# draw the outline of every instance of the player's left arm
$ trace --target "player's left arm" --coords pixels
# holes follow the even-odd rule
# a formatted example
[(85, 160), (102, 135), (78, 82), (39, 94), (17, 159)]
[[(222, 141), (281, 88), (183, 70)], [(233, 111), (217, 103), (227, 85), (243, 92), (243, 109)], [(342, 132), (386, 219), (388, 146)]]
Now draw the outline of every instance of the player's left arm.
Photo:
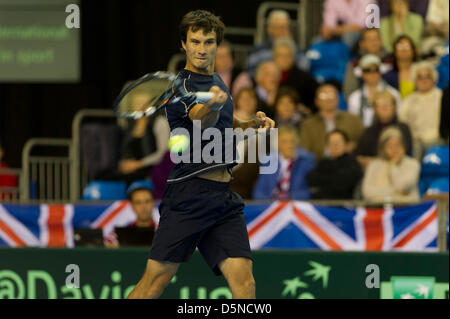
[(233, 119), (233, 129), (237, 128), (241, 128), (243, 130), (250, 128), (264, 129), (273, 128), (275, 127), (275, 123), (273, 120), (266, 116), (267, 115), (263, 112), (257, 112), (254, 118), (248, 121), (241, 120), (238, 118), (234, 116)]

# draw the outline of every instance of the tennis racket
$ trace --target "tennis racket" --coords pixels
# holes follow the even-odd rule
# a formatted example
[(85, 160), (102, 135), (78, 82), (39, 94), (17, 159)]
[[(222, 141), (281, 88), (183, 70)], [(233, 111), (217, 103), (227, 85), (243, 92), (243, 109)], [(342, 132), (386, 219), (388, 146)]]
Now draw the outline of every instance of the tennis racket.
[(182, 79), (170, 73), (161, 71), (147, 74), (127, 85), (114, 102), (114, 109), (117, 115), (124, 118), (135, 119), (153, 115), (161, 109), (171, 104), (181, 101), (188, 105), (194, 102), (199, 103), (204, 103), (214, 97), (214, 93), (210, 92), (187, 92)]

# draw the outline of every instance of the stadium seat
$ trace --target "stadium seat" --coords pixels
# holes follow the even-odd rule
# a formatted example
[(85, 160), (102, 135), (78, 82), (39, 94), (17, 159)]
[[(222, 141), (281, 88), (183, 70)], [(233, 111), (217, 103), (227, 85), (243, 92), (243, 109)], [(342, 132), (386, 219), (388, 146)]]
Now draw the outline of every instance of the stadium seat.
[(446, 54), (442, 57), (438, 66), (437, 69), (439, 76), (438, 84), (437, 85), (440, 89), (444, 90), (449, 84), (449, 76), (450, 78), (449, 71), (449, 43), (447, 40), (446, 49)]
[(449, 146), (437, 146), (435, 147), (431, 147), (426, 153), (422, 161), (420, 180), (419, 184), (420, 192), (423, 195), (426, 190), (428, 190), (434, 181), (439, 179), (446, 178), (448, 183), (449, 173)]
[(85, 190), (84, 188), (82, 199), (85, 200), (121, 200), (126, 199), (126, 182), (108, 181), (92, 181), (86, 185)]
[(426, 192), (426, 194), (433, 195), (431, 194), (449, 193), (449, 179), (447, 178), (440, 178), (431, 182), (431, 183)]
[(312, 45), (307, 52), (307, 56), (310, 61), (310, 71), (313, 77), (318, 81), (322, 83), (329, 80), (337, 80), (339, 83), (343, 82), (347, 64), (351, 58), (350, 50), (346, 44), (341, 41), (322, 41)]

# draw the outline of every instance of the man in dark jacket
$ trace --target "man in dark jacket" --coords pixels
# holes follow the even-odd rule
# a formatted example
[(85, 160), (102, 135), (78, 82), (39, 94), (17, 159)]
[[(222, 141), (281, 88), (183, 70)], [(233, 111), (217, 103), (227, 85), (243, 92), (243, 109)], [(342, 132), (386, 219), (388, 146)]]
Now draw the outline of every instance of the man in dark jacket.
[(326, 152), (328, 156), (319, 161), (315, 169), (307, 175), (307, 179), (313, 199), (352, 199), (355, 189), (363, 175), (362, 170), (354, 156), (346, 152), (347, 145), (349, 140), (345, 132), (338, 130), (334, 130), (327, 135), (327, 148)]

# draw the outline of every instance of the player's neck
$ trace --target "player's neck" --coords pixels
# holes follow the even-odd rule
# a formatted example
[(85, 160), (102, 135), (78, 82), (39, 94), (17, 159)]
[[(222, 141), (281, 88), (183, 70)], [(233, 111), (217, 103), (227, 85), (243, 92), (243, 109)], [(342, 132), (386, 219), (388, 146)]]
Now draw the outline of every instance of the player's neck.
[(214, 73), (214, 64), (212, 64), (205, 69), (201, 69), (197, 68), (193, 65), (187, 61), (185, 68), (187, 70), (196, 73), (204, 75), (213, 75)]

